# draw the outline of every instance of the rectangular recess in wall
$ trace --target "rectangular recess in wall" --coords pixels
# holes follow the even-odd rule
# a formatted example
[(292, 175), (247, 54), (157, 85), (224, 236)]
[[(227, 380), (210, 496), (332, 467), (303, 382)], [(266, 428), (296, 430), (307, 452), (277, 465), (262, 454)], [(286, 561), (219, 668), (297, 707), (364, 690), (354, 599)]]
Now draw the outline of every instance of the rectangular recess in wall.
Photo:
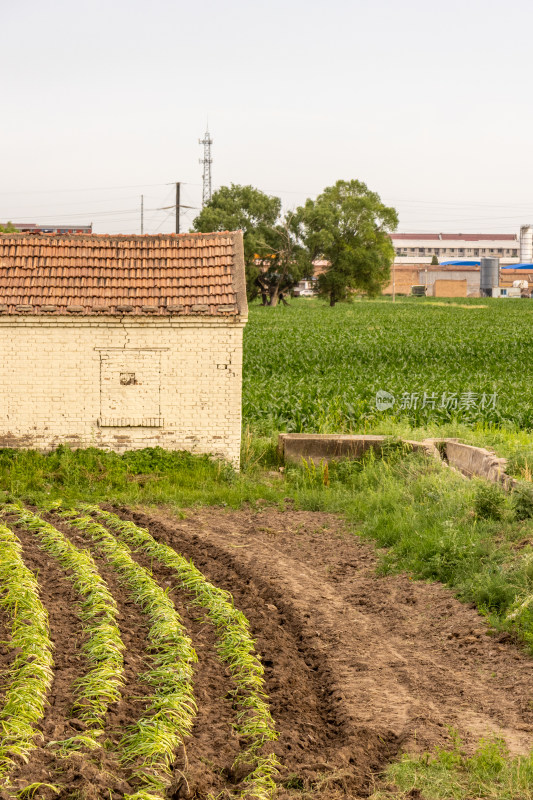
[(161, 391), (161, 350), (135, 349), (101, 349), (100, 354), (100, 417), (97, 424), (102, 427), (163, 427), (160, 399)]
[(98, 427), (164, 427), (164, 419), (160, 417), (152, 418), (110, 418), (100, 417), (98, 420)]

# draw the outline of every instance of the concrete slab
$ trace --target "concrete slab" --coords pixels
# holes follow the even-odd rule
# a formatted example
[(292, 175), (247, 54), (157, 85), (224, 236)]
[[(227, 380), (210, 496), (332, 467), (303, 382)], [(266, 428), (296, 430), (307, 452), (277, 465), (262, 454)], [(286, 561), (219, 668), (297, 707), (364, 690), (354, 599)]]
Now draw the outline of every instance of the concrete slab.
[(468, 477), (478, 476), (492, 482), (499, 483), (510, 487), (516, 482), (506, 474), (507, 459), (498, 457), (492, 451), (455, 441), (447, 440), (445, 446), (446, 459), (449, 465), (455, 468)]
[[(391, 438), (383, 435), (303, 434), (287, 434), (281, 433), (278, 438), (278, 450), (286, 462), (301, 463), (302, 459), (311, 460), (316, 464), (334, 459), (351, 458), (360, 458), (362, 454), (371, 448), (378, 449)], [(402, 440), (411, 450), (418, 450), (440, 458), (440, 454), (432, 441), (420, 441)]]
[[(380, 435), (314, 434), (293, 434), (281, 433), (278, 438), (278, 449), (281, 456), (286, 462), (301, 464), (303, 459), (318, 464), (335, 459), (351, 458), (358, 459), (371, 448), (378, 449), (391, 437)], [(415, 451), (423, 452), (432, 457), (455, 469), (468, 478), (477, 476), (492, 482), (500, 483), (507, 488), (512, 488), (517, 482), (505, 473), (506, 459), (497, 457), (492, 451), (461, 443), (456, 438), (450, 439), (428, 439), (420, 441), (402, 439), (405, 445)]]
[(384, 436), (370, 435), (309, 434), (282, 434), (278, 438), (278, 449), (285, 461), (301, 464), (302, 459), (310, 460), (316, 464), (334, 459), (351, 458), (359, 458), (366, 450), (378, 447), (388, 438)]

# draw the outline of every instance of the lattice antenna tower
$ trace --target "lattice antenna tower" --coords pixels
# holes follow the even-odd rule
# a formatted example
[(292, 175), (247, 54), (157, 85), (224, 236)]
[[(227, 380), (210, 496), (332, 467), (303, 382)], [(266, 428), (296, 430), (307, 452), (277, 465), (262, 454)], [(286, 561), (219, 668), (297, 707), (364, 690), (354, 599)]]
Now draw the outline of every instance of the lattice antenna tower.
[(203, 183), (202, 206), (203, 208), (211, 199), (212, 194), (211, 171), (212, 158), (211, 155), (211, 146), (213, 141), (210, 137), (208, 128), (203, 139), (199, 139), (199, 143), (204, 146), (204, 158), (199, 160), (203, 167)]

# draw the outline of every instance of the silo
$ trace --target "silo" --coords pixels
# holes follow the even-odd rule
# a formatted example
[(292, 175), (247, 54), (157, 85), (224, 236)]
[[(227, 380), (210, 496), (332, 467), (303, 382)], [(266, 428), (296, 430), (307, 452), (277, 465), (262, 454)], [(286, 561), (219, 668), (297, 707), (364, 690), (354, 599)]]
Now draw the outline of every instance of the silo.
[(530, 225), (523, 225), (520, 229), (520, 263), (533, 263), (533, 227)]
[(480, 292), (481, 296), (489, 297), (492, 296), (492, 289), (499, 286), (499, 258), (491, 258), (481, 258), (480, 267)]

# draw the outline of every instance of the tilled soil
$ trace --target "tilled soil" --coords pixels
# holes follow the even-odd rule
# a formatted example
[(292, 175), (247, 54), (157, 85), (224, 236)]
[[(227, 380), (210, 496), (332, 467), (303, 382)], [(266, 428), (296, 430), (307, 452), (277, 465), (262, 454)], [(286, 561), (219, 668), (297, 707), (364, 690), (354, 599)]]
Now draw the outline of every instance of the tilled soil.
[[(134, 514), (123, 508), (117, 513), (148, 528), (155, 538), (166, 542), (191, 560), (215, 584), (232, 592), (236, 605), (247, 615), (264, 667), (271, 710), (280, 736), (273, 747), (282, 764), (278, 795), (281, 800), (308, 797), (332, 800), (365, 797), (372, 791), (380, 771), (402, 751), (420, 752), (449, 742), (449, 727), (457, 728), (467, 747), (472, 749), (482, 735), (502, 735), (513, 753), (525, 752), (533, 746), (533, 661), (505, 636), (491, 634), (475, 610), (460, 603), (442, 585), (414, 582), (404, 575), (376, 577), (376, 555), (371, 545), (346, 532), (340, 519), (331, 515), (307, 512), (193, 510), (183, 520), (162, 510)], [(70, 583), (38, 547), (34, 539), (17, 527), (28, 566), (38, 570), (42, 599), (49, 613), (57, 667), (49, 707), (41, 728), (44, 739), (29, 761), (13, 776), (17, 787), (39, 780), (62, 786), (59, 800), (76, 797), (82, 800), (117, 800), (136, 786), (107, 751), (96, 755), (82, 753), (66, 762), (55, 758), (47, 743), (80, 729), (70, 714), (73, 682), (87, 667), (81, 651), (83, 636)], [(231, 724), (235, 722), (229, 674), (216, 657), (214, 631), (203, 615), (176, 586), (174, 573), (135, 555), (173, 599), (200, 658), (195, 670), (195, 692), (200, 712), (185, 752), (178, 752), (170, 798), (204, 800), (209, 793), (226, 798), (238, 788), (230, 767), (240, 746)], [(122, 731), (141, 714), (148, 687), (138, 677), (148, 666), (146, 621), (116, 579), (112, 570), (92, 550), (102, 574), (120, 607), (119, 625), (125, 644), (126, 681), (121, 702), (111, 707), (104, 736), (114, 745)], [(88, 545), (81, 532), (49, 516), (79, 547)]]
[(4, 609), (0, 609), (0, 706), (3, 704), (5, 687), (1, 678), (4, 673), (10, 669), (15, 658), (15, 653), (8, 645), (11, 627), (10, 622), (10, 617)]
[(267, 690), (280, 737), (275, 748), (283, 765), (280, 796), (295, 796), (289, 787), (310, 789), (313, 797), (361, 797), (371, 792), (378, 772), (401, 751), (420, 752), (450, 743), (450, 726), (457, 730), (471, 750), (483, 735), (503, 736), (513, 754), (527, 752), (533, 745), (533, 660), (505, 635), (493, 635), (475, 609), (459, 602), (444, 586), (413, 581), (406, 575), (377, 577), (374, 547), (345, 531), (339, 518), (322, 513), (265, 511), (258, 513), (200, 509), (181, 520), (160, 511), (128, 516), (190, 559), (215, 584), (231, 591), (239, 608), (248, 616), (266, 670)]

